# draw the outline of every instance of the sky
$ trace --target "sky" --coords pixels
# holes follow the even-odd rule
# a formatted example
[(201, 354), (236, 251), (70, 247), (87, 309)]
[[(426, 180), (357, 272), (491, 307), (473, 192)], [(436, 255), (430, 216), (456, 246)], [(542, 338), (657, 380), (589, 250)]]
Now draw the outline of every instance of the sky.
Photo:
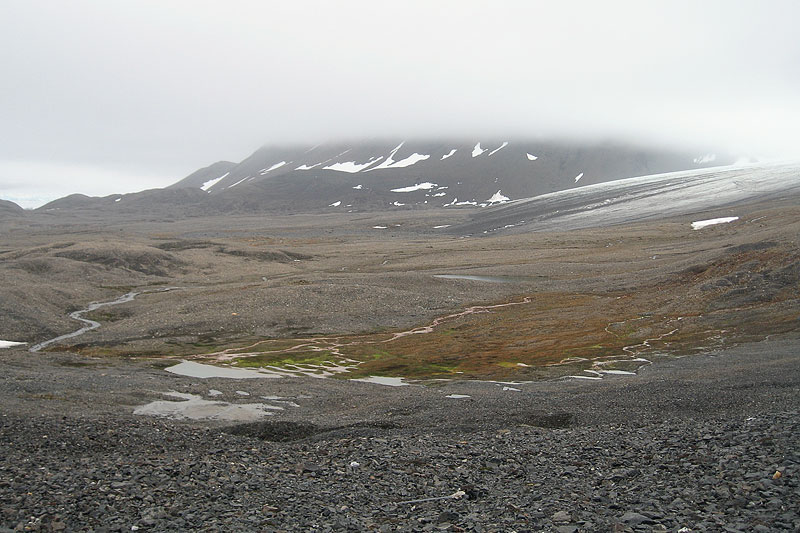
[(470, 139), (557, 136), (627, 139), (657, 144), (711, 147), (764, 157), (792, 157), (800, 154), (800, 2), (795, 0), (591, 1), (482, 0), (393, 1), (373, 0), (306, 1), (100, 0), (1, 0), (0, 19), (0, 197), (30, 208), (74, 192), (98, 196), (166, 186), (217, 160), (241, 161), (262, 145), (370, 138), (453, 137)]

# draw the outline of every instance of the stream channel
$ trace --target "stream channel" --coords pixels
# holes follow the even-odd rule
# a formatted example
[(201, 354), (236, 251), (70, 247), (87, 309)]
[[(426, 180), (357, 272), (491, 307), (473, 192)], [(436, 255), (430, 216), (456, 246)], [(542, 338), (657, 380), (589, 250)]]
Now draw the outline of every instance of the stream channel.
[(77, 330), (45, 341), (37, 344), (29, 348), (29, 351), (35, 353), (53, 344), (72, 338), (79, 336), (87, 332), (98, 328), (101, 324), (98, 322), (84, 317), (84, 315), (103, 307), (113, 306), (132, 301), (140, 294), (162, 292), (178, 289), (177, 287), (167, 287), (169, 288), (147, 290), (143, 291), (133, 291), (125, 294), (114, 300), (105, 302), (94, 302), (89, 304), (86, 308), (69, 313), (69, 317), (84, 324), (84, 326)]

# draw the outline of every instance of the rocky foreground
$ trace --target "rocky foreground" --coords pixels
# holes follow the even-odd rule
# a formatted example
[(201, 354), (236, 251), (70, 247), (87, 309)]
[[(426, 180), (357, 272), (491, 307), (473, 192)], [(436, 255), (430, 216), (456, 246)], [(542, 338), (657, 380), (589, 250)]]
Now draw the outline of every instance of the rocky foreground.
[[(490, 398), (485, 383), (445, 385), (474, 397), (442, 404), (442, 391), (399, 389), (361, 384), (375, 392), (373, 403), (359, 398), (347, 423), (342, 425), (338, 405), (348, 385), (334, 380), (312, 380), (318, 391), (331, 387), (328, 412), (323, 391), (312, 412), (300, 409), (262, 421), (228, 426), (131, 415), (129, 407), (112, 408), (36, 393), (27, 368), (7, 353), (0, 356), (4, 369), (0, 389), (5, 409), (0, 418), (0, 531), (651, 531), (800, 531), (800, 438), (800, 403), (797, 340), (787, 339), (742, 346), (720, 353), (668, 361), (642, 369), (637, 376), (612, 378), (598, 382), (563, 382), (520, 385), (521, 391)], [(81, 369), (92, 376), (82, 386), (113, 399), (108, 370)], [(210, 387), (208, 382), (168, 376), (170, 387)], [(59, 370), (42, 364), (38, 374), (56, 389)], [(290, 380), (251, 380), (250, 387), (272, 387)], [(234, 389), (243, 385), (234, 380), (216, 380), (213, 386)], [(155, 389), (165, 387), (156, 371), (146, 377)]]

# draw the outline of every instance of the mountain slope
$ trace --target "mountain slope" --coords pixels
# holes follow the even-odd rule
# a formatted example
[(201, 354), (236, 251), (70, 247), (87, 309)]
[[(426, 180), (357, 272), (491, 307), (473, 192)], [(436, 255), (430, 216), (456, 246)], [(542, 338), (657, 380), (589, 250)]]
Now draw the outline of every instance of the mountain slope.
[(629, 177), (732, 163), (732, 158), (606, 142), (600, 143), (556, 141), (448, 140), (374, 141), (329, 144), (310, 147), (263, 147), (238, 164), (222, 161), (199, 170), (165, 189), (99, 199), (69, 197), (49, 204), (40, 209), (83, 209), (135, 213), (139, 210), (151, 214), (161, 212), (166, 216), (190, 216), (194, 214), (279, 213), (311, 213), (338, 210), (369, 211), (391, 209), (497, 205), (513, 200)]
[(621, 178), (730, 163), (730, 159), (629, 146), (613, 143), (591, 144), (534, 141), (448, 141), (410, 141), (406, 142), (372, 142), (324, 145), (309, 148), (265, 147), (235, 166), (200, 184), (194, 183), (210, 195), (212, 207), (251, 210), (257, 204), (269, 210), (314, 211), (326, 208), (368, 209), (394, 207), (436, 207), (462, 205), (488, 205)]
[(0, 217), (16, 217), (23, 216), (25, 213), (24, 209), (15, 203), (10, 201), (0, 199)]
[(204, 184), (217, 178), (237, 166), (236, 163), (225, 161), (219, 161), (207, 167), (199, 169), (183, 179), (167, 188), (202, 188)]

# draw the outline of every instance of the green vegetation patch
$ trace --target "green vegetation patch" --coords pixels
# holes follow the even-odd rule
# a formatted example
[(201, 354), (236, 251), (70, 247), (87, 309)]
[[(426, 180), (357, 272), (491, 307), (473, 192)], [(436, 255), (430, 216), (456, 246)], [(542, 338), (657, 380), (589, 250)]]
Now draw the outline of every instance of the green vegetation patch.
[(326, 362), (337, 362), (341, 360), (341, 357), (326, 350), (324, 351), (315, 351), (291, 353), (267, 354), (250, 357), (245, 357), (234, 359), (233, 365), (241, 367), (263, 367), (267, 366), (286, 367), (293, 365), (321, 365)]

